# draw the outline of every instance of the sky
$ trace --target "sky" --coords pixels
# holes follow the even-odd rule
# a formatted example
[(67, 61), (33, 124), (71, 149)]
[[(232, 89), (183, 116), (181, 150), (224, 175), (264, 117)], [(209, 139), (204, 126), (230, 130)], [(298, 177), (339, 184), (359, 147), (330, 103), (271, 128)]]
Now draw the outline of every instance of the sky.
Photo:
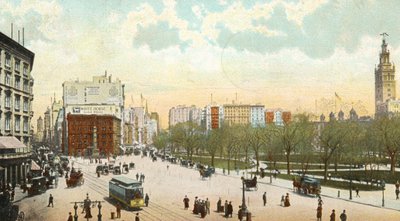
[[(343, 1), (309, 0), (305, 1), (283, 0), (264, 1), (260, 0), (231, 1), (227, 0), (134, 0), (67, 0), (0, 0), (0, 31), (10, 36), (10, 26), (14, 23), (14, 30), (25, 30), (25, 46), (36, 54), (32, 74), (35, 80), (33, 108), (35, 121), (48, 107), (54, 94), (59, 101), (62, 97), (62, 82), (72, 80), (91, 80), (92, 76), (104, 74), (105, 70), (115, 78), (119, 78), (125, 84), (126, 106), (141, 106), (140, 93), (147, 100), (150, 111), (159, 111), (164, 128), (168, 123), (168, 110), (175, 105), (195, 105), (201, 108), (212, 101), (220, 104), (236, 102), (240, 103), (263, 104), (268, 108), (281, 108), (297, 112), (307, 111), (319, 114), (330, 110), (335, 111), (355, 106), (361, 115), (374, 115), (374, 68), (377, 63), (382, 39), (381, 33), (386, 32), (392, 61), (396, 64), (400, 64), (400, 27), (397, 23), (400, 19), (400, 4), (396, 1), (353, 0)], [(335, 99), (337, 103), (336, 108), (332, 107)], [(339, 100), (334, 98), (337, 93)]]

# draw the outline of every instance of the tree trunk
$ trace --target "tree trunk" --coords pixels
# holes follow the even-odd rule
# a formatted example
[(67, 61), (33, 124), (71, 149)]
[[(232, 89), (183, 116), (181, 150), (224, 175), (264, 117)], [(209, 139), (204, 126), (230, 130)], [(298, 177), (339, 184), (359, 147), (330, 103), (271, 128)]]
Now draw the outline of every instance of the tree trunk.
[(395, 170), (396, 158), (396, 153), (393, 153), (390, 157), (391, 165), (390, 170), (393, 176), (395, 174)]
[(230, 162), (231, 158), (230, 157), (230, 153), (229, 155), (228, 162), (228, 166), (227, 171), (228, 169), (228, 176), (230, 173)]
[(290, 175), (291, 174), (290, 171), (290, 156), (289, 151), (286, 155), (287, 165), (287, 174)]
[(215, 167), (214, 166), (214, 160), (215, 156), (213, 153), (211, 156), (211, 166)]
[(327, 179), (328, 169), (328, 160), (324, 160), (324, 181), (328, 180)]
[(258, 150), (255, 154), (256, 160), (256, 174), (260, 173), (259, 172), (259, 157)]

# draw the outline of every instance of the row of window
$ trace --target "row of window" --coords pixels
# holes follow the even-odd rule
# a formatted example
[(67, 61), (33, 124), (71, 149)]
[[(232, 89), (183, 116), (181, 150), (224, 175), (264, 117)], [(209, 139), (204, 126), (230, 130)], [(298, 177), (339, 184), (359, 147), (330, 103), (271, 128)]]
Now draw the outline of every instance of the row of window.
[[(72, 134), (71, 136), (70, 134), (70, 137), (73, 141), (76, 137), (76, 139), (80, 139), (84, 138), (86, 139), (91, 136), (93, 135), (89, 135), (85, 134), (85, 135), (80, 134), (76, 135)], [(101, 137), (102, 138), (106, 139), (107, 137), (107, 135), (106, 134), (102, 134)], [(113, 134), (107, 134), (109, 135), (108, 137), (112, 139), (113, 138)], [(97, 137), (100, 138), (100, 137), (101, 136)]]
[[(11, 131), (11, 115), (7, 115), (6, 113), (4, 120), (4, 125), (5, 131)], [(14, 127), (15, 132), (20, 132), (21, 120), (21, 116), (16, 115), (15, 114)], [(28, 117), (23, 117), (23, 132), (28, 132)], [(0, 116), (0, 120), (1, 122), (1, 118)]]
[[(11, 54), (5, 52), (5, 68), (11, 70), (12, 68), (12, 63)], [(14, 70), (18, 73), (20, 73), (21, 67), (21, 63), (20, 59), (16, 58), (14, 58)], [(27, 63), (23, 62), (22, 61), (23, 65), (23, 74), (27, 76), (28, 76), (29, 65)], [(0, 67), (2, 63), (2, 49), (0, 49)]]
[[(11, 94), (9, 94), (5, 93), (4, 106), (6, 108), (11, 109), (12, 104), (11, 100), (12, 100), (11, 96), (12, 98)], [(15, 111), (20, 111), (21, 96), (19, 95), (15, 95), (14, 103), (14, 107)], [(24, 99), (23, 97), (23, 110), (24, 112), (28, 112), (29, 110), (29, 99), (25, 97)], [(0, 104), (1, 102), (1, 91), (0, 93)]]
[[(10, 72), (6, 71), (4, 77), (4, 84), (11, 87), (12, 86), (12, 76)], [(17, 76), (15, 76), (14, 87), (15, 88), (19, 90), (21, 90), (21, 77)], [(26, 78), (24, 81), (23, 79), (23, 91), (28, 92), (30, 92), (29, 82)], [(0, 79), (1, 77), (1, 71), (0, 73)]]
[[(91, 132), (93, 129), (93, 127), (82, 127), (72, 124), (71, 127), (72, 130), (75, 130), (85, 132)], [(106, 131), (107, 129), (106, 127), (102, 127), (101, 130), (102, 131)], [(112, 127), (109, 127), (108, 129), (109, 131), (113, 131)]]

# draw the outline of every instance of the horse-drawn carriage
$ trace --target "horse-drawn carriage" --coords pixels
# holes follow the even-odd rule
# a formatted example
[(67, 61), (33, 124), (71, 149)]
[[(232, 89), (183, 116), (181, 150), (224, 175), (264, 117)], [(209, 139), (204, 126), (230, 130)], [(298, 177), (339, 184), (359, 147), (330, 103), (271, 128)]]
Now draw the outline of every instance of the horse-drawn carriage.
[(13, 205), (13, 204), (10, 199), (10, 195), (6, 189), (4, 192), (0, 193), (0, 216), (1, 220), (8, 221), (23, 221), (25, 216), (24, 213), (25, 212), (19, 211), (19, 206), (17, 205)]
[(72, 168), (69, 179), (66, 180), (67, 187), (74, 187), (78, 185), (82, 185), (84, 182), (83, 174), (79, 169), (77, 172), (73, 169)]
[(304, 193), (305, 195), (312, 194), (319, 195), (321, 191), (320, 181), (317, 179), (305, 176), (304, 176), (300, 178), (300, 182), (295, 179), (293, 179), (293, 186), (295, 192), (296, 190), (300, 193)]
[(258, 190), (257, 181), (257, 177), (255, 176), (251, 179), (243, 179), (243, 181), (245, 185), (246, 190), (250, 190), (250, 188), (252, 188), (257, 191)]
[(38, 177), (35, 177), (31, 179), (31, 183), (27, 184), (23, 184), (21, 187), (23, 190), (23, 192), (27, 192), (28, 194), (28, 196), (30, 196), (43, 193), (47, 190), (47, 181), (46, 177), (42, 176)]
[(215, 169), (212, 167), (204, 168), (203, 166), (203, 168), (199, 170), (200, 174), (201, 177), (204, 178), (211, 177), (212, 174), (215, 173)]
[(125, 173), (129, 173), (129, 165), (125, 163), (122, 165), (122, 172)]

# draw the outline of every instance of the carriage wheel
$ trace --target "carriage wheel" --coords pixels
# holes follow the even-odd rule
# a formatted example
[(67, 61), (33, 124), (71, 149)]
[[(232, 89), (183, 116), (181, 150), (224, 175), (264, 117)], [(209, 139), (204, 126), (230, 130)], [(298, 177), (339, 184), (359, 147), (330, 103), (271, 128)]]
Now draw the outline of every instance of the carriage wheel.
[(21, 211), (18, 215), (17, 220), (18, 221), (23, 221), (25, 216), (24, 214), (25, 213)]

